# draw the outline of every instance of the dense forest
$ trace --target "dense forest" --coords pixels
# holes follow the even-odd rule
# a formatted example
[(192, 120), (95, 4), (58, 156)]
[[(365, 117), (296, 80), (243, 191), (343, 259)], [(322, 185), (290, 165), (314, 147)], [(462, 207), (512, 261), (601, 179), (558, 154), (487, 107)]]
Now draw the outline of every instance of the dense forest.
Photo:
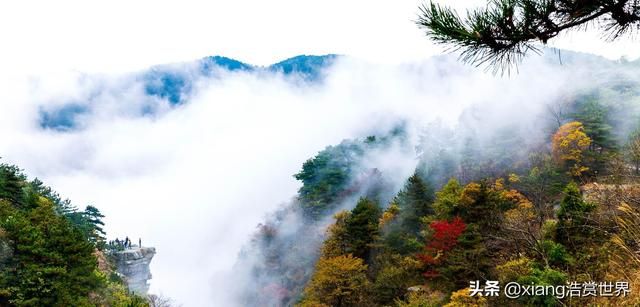
[(63, 200), (57, 193), (37, 179), (29, 181), (24, 173), (16, 166), (0, 163), (0, 306), (149, 306), (147, 299), (133, 294), (128, 291), (120, 276), (115, 271), (113, 261), (109, 256), (102, 219), (104, 217), (96, 207), (89, 205), (83, 210), (79, 210), (68, 200)]
[[(237, 293), (242, 305), (257, 306), (573, 306), (623, 306), (640, 304), (640, 297), (636, 287), (640, 286), (640, 118), (640, 84), (628, 75), (608, 70), (598, 82), (572, 93), (564, 93), (545, 107), (542, 116), (533, 119), (540, 133), (508, 125), (489, 132), (482, 129), (486, 121), (476, 119), (480, 126), (473, 123), (473, 112), (464, 113), (459, 122), (466, 123), (452, 128), (437, 122), (423, 128), (415, 151), (418, 161), (414, 174), (407, 178), (400, 190), (391, 186), (389, 176), (377, 169), (363, 167), (365, 156), (379, 149), (407, 145), (407, 134), (404, 125), (380, 135), (345, 141), (338, 145), (328, 147), (306, 162), (295, 176), (302, 184), (297, 197), (261, 225), (250, 244), (244, 250), (235, 268), (247, 286)], [(524, 285), (557, 286), (628, 283), (628, 293), (619, 288), (616, 296), (525, 295), (518, 297), (471, 295), (474, 281), (481, 285), (493, 281), (503, 284), (514, 282)]]

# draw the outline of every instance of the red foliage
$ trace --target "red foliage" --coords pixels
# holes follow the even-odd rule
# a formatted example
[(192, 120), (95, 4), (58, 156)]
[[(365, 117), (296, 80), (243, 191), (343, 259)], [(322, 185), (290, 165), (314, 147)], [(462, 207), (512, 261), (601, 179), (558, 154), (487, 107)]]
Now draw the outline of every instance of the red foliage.
[(455, 217), (452, 222), (444, 221), (434, 221), (430, 224), (430, 228), (434, 231), (432, 238), (426, 248), (438, 251), (448, 251), (452, 249), (457, 243), (458, 237), (466, 230), (466, 225), (460, 217)]
[(433, 278), (440, 275), (435, 267), (436, 266), (441, 263), (445, 256), (446, 252), (454, 248), (460, 235), (466, 230), (466, 225), (460, 217), (455, 217), (451, 222), (444, 220), (434, 221), (428, 226), (434, 231), (431, 239), (425, 247), (425, 253), (417, 255), (418, 258), (430, 268), (423, 274), (427, 278)]

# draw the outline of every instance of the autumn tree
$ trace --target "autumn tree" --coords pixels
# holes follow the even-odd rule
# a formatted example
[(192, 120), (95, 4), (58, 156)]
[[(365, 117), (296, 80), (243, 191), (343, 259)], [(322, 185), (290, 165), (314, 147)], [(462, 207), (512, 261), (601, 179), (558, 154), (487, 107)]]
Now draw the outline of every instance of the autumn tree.
[(456, 307), (460, 306), (471, 307), (484, 307), (489, 306), (487, 299), (482, 296), (478, 295), (474, 296), (470, 296), (470, 288), (464, 288), (466, 289), (461, 289), (452, 293), (450, 299), (449, 303), (445, 304), (444, 307)]
[(376, 260), (376, 265), (380, 268), (375, 273), (375, 279), (371, 286), (371, 297), (378, 306), (387, 306), (394, 302), (395, 298), (403, 297), (407, 292), (409, 287), (423, 284), (424, 280), (421, 273), (422, 263), (414, 257), (395, 254), (390, 254), (386, 255), (380, 255)]
[(349, 245), (348, 238), (349, 234), (346, 228), (346, 224), (351, 215), (350, 211), (342, 210), (334, 215), (335, 222), (327, 228), (327, 237), (324, 242), (321, 251), (321, 255), (326, 258), (335, 257), (342, 255), (346, 255), (349, 251), (351, 249)]
[(316, 265), (315, 272), (304, 291), (303, 298), (300, 306), (334, 306), (338, 307), (351, 306), (368, 306), (366, 294), (369, 286), (369, 282), (366, 275), (367, 266), (362, 259), (348, 255), (336, 256), (338, 257), (327, 258), (321, 257)]
[(578, 177), (589, 168), (583, 165), (583, 153), (591, 145), (591, 140), (585, 132), (582, 123), (574, 121), (561, 126), (552, 137), (552, 153), (557, 163), (567, 166), (569, 174)]
[(468, 226), (459, 217), (455, 217), (452, 221), (442, 220), (437, 220), (430, 223), (429, 228), (431, 229), (432, 233), (428, 243), (425, 247), (423, 253), (418, 255), (418, 258), (426, 264), (427, 270), (424, 274), (426, 278), (431, 278), (439, 276), (438, 266), (443, 262), (448, 252), (458, 244), (458, 239)]

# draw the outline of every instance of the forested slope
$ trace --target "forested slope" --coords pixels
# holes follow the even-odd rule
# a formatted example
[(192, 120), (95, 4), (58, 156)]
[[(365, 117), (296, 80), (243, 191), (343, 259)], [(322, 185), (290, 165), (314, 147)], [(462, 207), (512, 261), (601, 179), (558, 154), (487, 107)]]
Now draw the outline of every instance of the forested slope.
[[(638, 292), (633, 290), (625, 295), (574, 297), (555, 295), (523, 296), (517, 299), (500, 296), (470, 296), (471, 282), (496, 281), (535, 285), (568, 285), (572, 283), (627, 282), (631, 290), (639, 285), (640, 269), (638, 238), (640, 210), (640, 83), (628, 71), (611, 69), (605, 60), (599, 60), (605, 69), (593, 70), (599, 82), (574, 92), (563, 93), (547, 105), (542, 115), (533, 119), (537, 132), (517, 125), (488, 128), (487, 113), (463, 112), (458, 126), (450, 128), (436, 121), (422, 129), (416, 150), (418, 165), (400, 190), (388, 187), (389, 175), (372, 169), (369, 177), (378, 177), (374, 189), (358, 190), (358, 180), (353, 180), (352, 162), (369, 149), (367, 141), (346, 141), (336, 147), (329, 147), (305, 163), (295, 178), (303, 182), (296, 199), (272, 220), (262, 225), (237, 267), (252, 277), (249, 291), (242, 290), (241, 300), (250, 305), (351, 306), (447, 306), (561, 305), (582, 306), (588, 304), (617, 306), (640, 304)], [(374, 191), (386, 191), (383, 198)]]
[[(18, 167), (0, 163), (0, 306), (148, 306), (146, 299), (130, 294), (105, 257), (105, 241), (103, 228), (102, 215), (98, 209), (88, 205), (85, 210), (81, 211), (37, 179), (29, 181)], [(98, 267), (98, 257), (102, 263)]]

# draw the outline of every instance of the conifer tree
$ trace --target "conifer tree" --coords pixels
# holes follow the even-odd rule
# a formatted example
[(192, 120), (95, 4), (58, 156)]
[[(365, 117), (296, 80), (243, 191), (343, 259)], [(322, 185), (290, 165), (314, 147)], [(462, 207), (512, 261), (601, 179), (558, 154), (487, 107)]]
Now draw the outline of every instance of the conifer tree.
[(398, 205), (400, 209), (399, 218), (402, 229), (409, 233), (418, 234), (421, 228), (421, 218), (434, 213), (432, 206), (434, 199), (434, 192), (430, 186), (422, 180), (418, 174), (414, 173), (407, 181), (404, 188), (398, 194), (393, 201)]
[(368, 258), (370, 246), (378, 235), (378, 224), (381, 213), (379, 206), (374, 202), (366, 198), (361, 198), (346, 221), (345, 229), (348, 237), (348, 244), (350, 248), (350, 252), (355, 256), (363, 259), (366, 261)]
[(615, 39), (640, 27), (640, 4), (638, 0), (589, 0), (585, 1), (565, 0), (495, 0), (490, 2), (486, 8), (467, 12), (467, 16), (463, 19), (454, 10), (432, 2), (421, 7), (420, 17), (417, 22), (419, 26), (426, 30), (426, 34), (437, 43), (445, 44), (452, 49), (461, 51), (461, 58), (466, 62), (477, 64), (492, 64), (497, 69), (504, 69), (517, 62), (529, 51), (537, 52), (540, 48), (533, 43), (538, 42), (545, 44), (560, 33), (570, 29), (596, 24), (605, 32), (608, 38)]
[(579, 188), (575, 182), (570, 182), (565, 189), (563, 198), (560, 203), (560, 207), (558, 215), (557, 241), (575, 251), (581, 245), (590, 239), (589, 237), (592, 233), (592, 228), (589, 227), (587, 217), (588, 213), (592, 211), (594, 206), (584, 201)]
[(106, 234), (103, 228), (104, 223), (101, 219), (105, 217), (95, 206), (88, 205), (84, 211), (83, 216), (87, 223), (89, 227), (89, 235), (88, 240), (101, 249), (104, 245), (106, 239), (105, 236)]

